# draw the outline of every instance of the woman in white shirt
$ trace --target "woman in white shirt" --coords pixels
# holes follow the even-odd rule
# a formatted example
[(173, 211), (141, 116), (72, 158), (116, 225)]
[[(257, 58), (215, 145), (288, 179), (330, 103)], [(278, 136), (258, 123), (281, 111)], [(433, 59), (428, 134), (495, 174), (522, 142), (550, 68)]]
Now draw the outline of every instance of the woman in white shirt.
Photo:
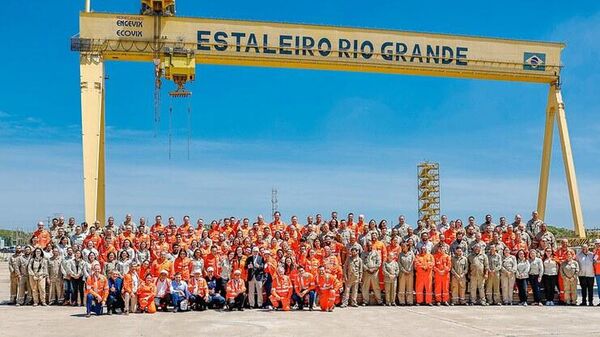
[(529, 260), (530, 265), (529, 276), (529, 280), (532, 290), (534, 298), (534, 305), (542, 305), (541, 293), (540, 284), (541, 286), (542, 277), (544, 272), (544, 268), (543, 263), (540, 257), (538, 257), (536, 250), (530, 250), (529, 255), (530, 259)]
[(519, 303), (524, 306), (527, 306), (527, 283), (529, 276), (530, 266), (530, 262), (526, 259), (525, 251), (521, 249), (517, 253), (516, 280), (519, 296)]
[(553, 248), (547, 247), (544, 254), (543, 264), (544, 270), (542, 279), (544, 286), (546, 305), (550, 306), (554, 306), (554, 300), (555, 296), (558, 277), (559, 265), (557, 261), (554, 256)]

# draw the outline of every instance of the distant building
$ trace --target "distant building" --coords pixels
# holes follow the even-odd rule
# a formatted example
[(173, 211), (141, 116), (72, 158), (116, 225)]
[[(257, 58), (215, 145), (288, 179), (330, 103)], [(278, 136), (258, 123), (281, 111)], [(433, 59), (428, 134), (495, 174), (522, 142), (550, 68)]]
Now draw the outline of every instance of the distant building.
[(6, 248), (5, 247), (5, 243), (4, 239), (0, 237), (0, 249)]

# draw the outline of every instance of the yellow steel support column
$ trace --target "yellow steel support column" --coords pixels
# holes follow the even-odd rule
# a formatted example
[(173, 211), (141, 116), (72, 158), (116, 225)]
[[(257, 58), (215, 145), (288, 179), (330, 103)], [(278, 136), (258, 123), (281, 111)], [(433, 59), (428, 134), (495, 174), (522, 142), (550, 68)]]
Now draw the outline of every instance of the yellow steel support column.
[(552, 85), (552, 91), (555, 97), (557, 122), (558, 126), (565, 169), (573, 218), (575, 229), (575, 233), (581, 238), (585, 238), (586, 234), (584, 224), (578, 189), (572, 152), (566, 118), (565, 109), (560, 89), (557, 85)]
[(537, 210), (541, 219), (544, 219), (545, 213), (547, 196), (549, 176), (552, 151), (553, 136), (556, 106), (553, 86), (551, 86), (548, 96), (546, 111), (546, 119), (543, 146), (541, 170), (540, 177)]
[(104, 125), (105, 121), (104, 116), (104, 63), (102, 57), (96, 54), (80, 54), (80, 76), (82, 120), (83, 167), (84, 189), (84, 204), (85, 220), (90, 224), (97, 220), (103, 226), (105, 222), (105, 176)]

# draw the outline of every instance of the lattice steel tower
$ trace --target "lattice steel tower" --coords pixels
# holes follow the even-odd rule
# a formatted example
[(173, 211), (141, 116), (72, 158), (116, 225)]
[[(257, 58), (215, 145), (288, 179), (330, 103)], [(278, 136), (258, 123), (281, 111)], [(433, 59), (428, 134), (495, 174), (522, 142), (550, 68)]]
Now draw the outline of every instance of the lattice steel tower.
[(423, 162), (417, 165), (418, 171), (418, 218), (421, 220), (429, 220), (429, 221), (437, 224), (440, 220), (440, 192), (439, 169), (439, 163)]

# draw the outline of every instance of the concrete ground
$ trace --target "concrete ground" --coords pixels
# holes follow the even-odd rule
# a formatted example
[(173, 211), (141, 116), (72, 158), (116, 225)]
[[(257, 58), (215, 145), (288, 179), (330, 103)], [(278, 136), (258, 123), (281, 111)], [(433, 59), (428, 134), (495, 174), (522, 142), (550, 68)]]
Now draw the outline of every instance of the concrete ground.
[[(178, 313), (134, 314), (127, 316), (119, 315), (85, 318), (83, 308), (14, 306), (0, 305), (0, 336), (25, 336), (33, 334), (37, 336), (166, 336), (170, 335), (187, 336), (191, 335), (210, 336), (317, 336), (325, 333), (336, 336), (468, 336), (600, 336), (600, 307), (522, 307), (518, 306), (484, 307), (376, 307), (337, 309), (332, 313), (312, 312), (267, 312), (260, 310), (247, 310), (243, 312), (221, 312), (213, 311)], [(0, 299), (7, 299), (9, 294), (8, 265), (3, 261), (0, 265)]]

